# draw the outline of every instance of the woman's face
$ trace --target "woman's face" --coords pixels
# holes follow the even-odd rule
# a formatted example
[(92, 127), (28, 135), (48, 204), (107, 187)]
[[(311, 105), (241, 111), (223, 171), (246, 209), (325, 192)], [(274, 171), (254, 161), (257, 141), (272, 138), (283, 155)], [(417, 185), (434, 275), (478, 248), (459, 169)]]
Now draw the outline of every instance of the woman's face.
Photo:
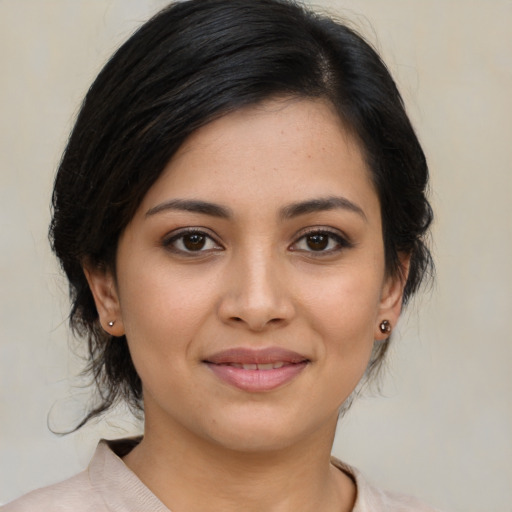
[(327, 103), (310, 100), (270, 101), (234, 112), (200, 129), (186, 141), (147, 194), (119, 241), (115, 282), (111, 275), (92, 270), (88, 275), (103, 325), (116, 319), (115, 327), (106, 329), (116, 335), (126, 334), (133, 361), (143, 384), (147, 433), (181, 433), (196, 439), (243, 451), (279, 449), (315, 436), (333, 436), (339, 409), (364, 374), (375, 340), (384, 338), (377, 327), (384, 318), (395, 324), (400, 310), (401, 282), (386, 275), (379, 202), (359, 148)]

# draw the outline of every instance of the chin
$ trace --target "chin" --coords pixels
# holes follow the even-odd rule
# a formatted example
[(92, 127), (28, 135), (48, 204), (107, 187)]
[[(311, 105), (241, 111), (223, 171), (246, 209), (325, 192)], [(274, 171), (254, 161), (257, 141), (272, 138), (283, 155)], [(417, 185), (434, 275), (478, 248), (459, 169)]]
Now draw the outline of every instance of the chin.
[(240, 411), (235, 415), (223, 414), (221, 418), (217, 418), (208, 425), (209, 429), (205, 433), (211, 441), (227, 450), (243, 453), (265, 453), (281, 451), (304, 442), (309, 438), (314, 437), (319, 434), (330, 438), (334, 436), (338, 414), (337, 410), (322, 422), (308, 423), (304, 421), (305, 414), (295, 414), (285, 415), (274, 410), (262, 409), (255, 411), (253, 407), (251, 411)]

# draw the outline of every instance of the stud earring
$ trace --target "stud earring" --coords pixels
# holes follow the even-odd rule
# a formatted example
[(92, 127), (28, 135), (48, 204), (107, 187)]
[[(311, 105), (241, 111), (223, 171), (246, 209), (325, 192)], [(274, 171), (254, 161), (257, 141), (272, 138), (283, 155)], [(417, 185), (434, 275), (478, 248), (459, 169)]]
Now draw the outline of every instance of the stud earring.
[(115, 323), (115, 321), (109, 321), (108, 324), (109, 327), (113, 327)]
[(392, 329), (390, 322), (388, 320), (384, 320), (379, 324), (379, 328), (382, 334), (387, 334), (389, 335), (391, 333)]

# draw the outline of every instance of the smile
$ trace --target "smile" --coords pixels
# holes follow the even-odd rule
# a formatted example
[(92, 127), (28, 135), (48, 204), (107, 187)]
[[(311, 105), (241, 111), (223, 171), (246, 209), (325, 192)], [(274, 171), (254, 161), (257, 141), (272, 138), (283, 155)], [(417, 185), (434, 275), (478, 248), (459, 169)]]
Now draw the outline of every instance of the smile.
[(265, 371), (270, 370), (277, 369), (282, 367), (290, 363), (286, 363), (281, 361), (273, 363), (255, 364), (250, 364), (230, 363), (226, 365), (231, 366), (237, 368), (241, 368), (245, 370), (261, 370)]
[(270, 391), (285, 385), (301, 373), (308, 366), (309, 359), (298, 353), (279, 348), (257, 349), (236, 348), (214, 354), (203, 361), (213, 373), (217, 377), (225, 383), (244, 391), (254, 393)]

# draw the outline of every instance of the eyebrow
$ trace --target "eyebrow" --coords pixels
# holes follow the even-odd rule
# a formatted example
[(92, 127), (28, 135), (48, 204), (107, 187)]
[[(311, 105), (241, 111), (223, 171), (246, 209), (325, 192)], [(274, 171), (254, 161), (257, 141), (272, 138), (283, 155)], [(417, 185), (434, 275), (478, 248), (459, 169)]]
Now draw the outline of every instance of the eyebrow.
[[(361, 207), (344, 197), (338, 196), (333, 196), (324, 198), (317, 198), (290, 204), (280, 210), (279, 215), (282, 219), (289, 219), (312, 213), (337, 209), (343, 209), (357, 214), (367, 222), (367, 218)], [(167, 211), (184, 211), (202, 214), (224, 219), (228, 219), (234, 216), (232, 210), (224, 206), (209, 202), (200, 200), (173, 199), (159, 204), (149, 209), (146, 213), (146, 217)]]
[(367, 222), (367, 218), (362, 208), (355, 203), (344, 197), (338, 196), (331, 196), (324, 198), (317, 198), (291, 204), (283, 208), (280, 212), (280, 216), (285, 219), (288, 219), (307, 214), (312, 213), (337, 209), (346, 210), (357, 214)]
[(182, 211), (198, 213), (215, 217), (226, 219), (232, 217), (232, 211), (228, 208), (214, 203), (198, 200), (173, 199), (173, 200), (166, 201), (150, 209), (146, 213), (146, 217), (170, 210), (175, 211)]

